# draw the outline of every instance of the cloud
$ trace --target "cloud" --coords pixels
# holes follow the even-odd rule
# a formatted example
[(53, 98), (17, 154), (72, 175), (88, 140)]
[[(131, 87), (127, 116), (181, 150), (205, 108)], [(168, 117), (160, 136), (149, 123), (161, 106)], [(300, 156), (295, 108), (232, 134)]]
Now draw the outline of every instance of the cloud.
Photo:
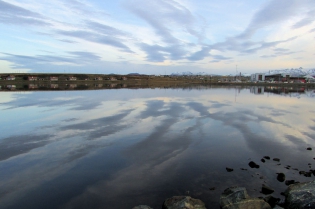
[(7, 53), (3, 53), (6, 57), (0, 57), (0, 60), (5, 60), (14, 63), (14, 67), (17, 68), (25, 68), (32, 69), (34, 66), (39, 65), (45, 64), (46, 65), (58, 65), (59, 63), (70, 64), (81, 65), (90, 63), (101, 60), (101, 57), (90, 52), (75, 51), (73, 52), (68, 52), (69, 56), (62, 56), (42, 55), (32, 56), (20, 55), (16, 55)]
[(297, 29), (304, 26), (308, 25), (314, 22), (315, 20), (315, 14), (314, 16), (315, 10), (312, 10), (308, 12), (306, 16), (295, 24), (293, 25), (293, 29)]
[(51, 25), (43, 16), (39, 14), (23, 8), (0, 0), (0, 22), (4, 24), (23, 25), (23, 26), (27, 25), (36, 26), (49, 26)]
[(113, 37), (112, 37), (108, 35), (104, 35), (92, 32), (90, 32), (83, 30), (74, 30), (70, 31), (60, 30), (55, 32), (60, 35), (67, 36), (80, 39), (87, 41), (93, 42), (97, 43), (111, 46), (119, 49), (125, 52), (133, 53), (132, 52), (126, 45), (121, 42), (123, 41), (117, 38)]
[[(304, 9), (311, 8), (315, 5), (314, 1), (306, 0), (271, 0), (262, 8), (255, 14), (251, 21), (249, 25), (238, 37), (245, 39), (252, 37), (256, 31), (265, 27), (277, 24), (287, 20), (294, 17), (300, 13), (304, 11)], [(296, 24), (295, 28), (301, 27), (300, 25), (306, 24), (307, 20), (301, 20), (301, 22)]]

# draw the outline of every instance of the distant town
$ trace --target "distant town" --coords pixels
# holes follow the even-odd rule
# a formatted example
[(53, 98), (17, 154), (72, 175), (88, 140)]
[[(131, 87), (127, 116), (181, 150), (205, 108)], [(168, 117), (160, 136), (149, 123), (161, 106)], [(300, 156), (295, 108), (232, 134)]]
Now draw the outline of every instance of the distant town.
[(126, 75), (104, 74), (51, 74), (29, 73), (16, 73), (14, 74), (0, 74), (0, 90), (58, 90), (77, 89), (114, 88), (135, 88), (141, 86), (142, 88), (169, 87), (175, 87), (199, 84), (224, 85), (302, 85), (315, 86), (315, 76), (297, 74), (277, 73), (275, 74), (255, 73), (249, 76), (240, 74), (236, 75), (223, 76), (215, 75), (143, 75), (135, 73)]

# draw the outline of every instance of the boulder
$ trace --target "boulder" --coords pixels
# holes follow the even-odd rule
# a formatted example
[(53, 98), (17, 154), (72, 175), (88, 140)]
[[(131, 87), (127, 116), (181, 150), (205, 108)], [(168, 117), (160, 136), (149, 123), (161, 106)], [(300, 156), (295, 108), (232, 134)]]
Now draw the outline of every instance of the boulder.
[(285, 174), (283, 173), (277, 173), (278, 175), (277, 176), (277, 180), (280, 182), (284, 182), (285, 180)]
[(286, 208), (290, 209), (297, 208), (315, 208), (315, 181), (309, 181), (311, 182), (293, 184), (288, 187), (285, 192), (285, 202)]
[(264, 184), (262, 184), (262, 188), (261, 191), (262, 193), (267, 195), (272, 193), (275, 191), (273, 189), (269, 187)]
[(220, 198), (220, 205), (222, 209), (250, 209), (248, 208), (255, 209), (271, 209), (270, 205), (268, 203), (261, 199), (257, 198), (250, 198), (245, 188), (243, 187), (232, 187), (227, 189), (223, 192), (223, 193)]
[(281, 160), (278, 158), (273, 158), (273, 161), (279, 162)]
[(201, 200), (192, 198), (189, 196), (174, 196), (174, 197), (166, 199), (163, 204), (163, 205), (162, 209), (206, 209), (205, 205)]
[(133, 209), (153, 209), (151, 207), (144, 205), (140, 205), (138, 206), (131, 208)]
[(268, 196), (263, 199), (273, 208), (280, 202), (280, 198), (276, 198), (272, 196)]
[(260, 166), (254, 162), (252, 161), (250, 161), (248, 165), (252, 168), (259, 168)]
[(231, 172), (235, 169), (227, 167), (226, 167), (226, 171), (229, 172)]
[(269, 160), (271, 159), (269, 158), (271, 157), (267, 156), (262, 157), (266, 159)]

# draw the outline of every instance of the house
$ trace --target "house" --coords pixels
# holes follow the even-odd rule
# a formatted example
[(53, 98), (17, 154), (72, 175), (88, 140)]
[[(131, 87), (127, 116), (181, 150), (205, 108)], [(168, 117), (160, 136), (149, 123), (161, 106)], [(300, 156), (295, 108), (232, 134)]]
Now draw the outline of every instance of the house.
[(99, 76), (100, 77), (95, 77), (94, 80), (103, 80), (103, 78)]
[(7, 78), (6, 76), (6, 80), (15, 80), (15, 76), (11, 75), (10, 74)]
[(30, 81), (34, 81), (39, 79), (35, 76), (28, 76), (28, 80)]
[(71, 76), (67, 78), (67, 80), (72, 81), (78, 80), (76, 79), (78, 78)]
[(256, 74), (251, 74), (251, 81), (254, 82), (261, 81), (265, 81), (265, 74), (263, 73), (254, 73)]
[(118, 79), (115, 77), (110, 77), (111, 82), (112, 81), (116, 81)]
[(50, 81), (58, 81), (58, 77), (52, 76), (51, 78), (50, 76)]
[(127, 80), (127, 78), (128, 77), (124, 76), (123, 75), (122, 80)]

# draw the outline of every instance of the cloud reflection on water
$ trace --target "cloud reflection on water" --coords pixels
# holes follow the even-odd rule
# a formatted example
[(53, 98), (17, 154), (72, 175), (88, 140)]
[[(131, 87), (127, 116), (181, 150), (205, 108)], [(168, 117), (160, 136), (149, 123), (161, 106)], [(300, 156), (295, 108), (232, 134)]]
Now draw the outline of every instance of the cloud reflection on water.
[[(184, 191), (184, 185), (191, 187), (191, 182), (186, 182), (188, 177), (194, 182), (200, 184), (217, 184), (218, 180), (224, 177), (228, 178), (221, 186), (226, 186), (236, 180), (246, 183), (236, 171), (228, 176), (224, 170), (227, 165), (241, 166), (241, 162), (246, 166), (249, 153), (257, 160), (265, 155), (281, 158), (285, 163), (289, 152), (292, 159), (292, 164), (299, 164), (303, 158), (309, 157), (309, 153), (302, 152), (304, 147), (313, 145), (314, 126), (309, 124), (314, 122), (314, 113), (307, 112), (312, 108), (312, 103), (303, 97), (298, 101), (299, 107), (292, 112), (292, 98), (270, 97), (262, 97), (256, 100), (245, 90), (238, 95), (238, 102), (230, 102), (230, 98), (234, 99), (234, 90), (218, 89), (210, 89), (205, 91), (191, 91), (155, 90), (153, 95), (149, 90), (137, 90), (137, 97), (130, 95), (130, 90), (79, 92), (68, 92), (67, 99), (62, 96), (63, 92), (42, 92), (25, 95), (15, 95), (15, 99), (1, 104), (9, 107), (11, 112), (21, 107), (36, 114), (42, 109), (52, 107), (56, 109), (44, 118), (39, 117), (42, 123), (30, 123), (28, 133), (0, 138), (1, 151), (0, 158), (0, 168), (12, 166), (19, 161), (25, 165), (12, 171), (14, 175), (5, 177), (5, 181), (13, 183), (6, 187), (10, 192), (6, 195), (0, 190), (1, 201), (8, 203), (5, 207), (21, 205), (28, 198), (35, 198), (39, 191), (49, 191), (48, 182), (58, 185), (67, 184), (66, 179), (73, 175), (75, 180), (82, 183), (77, 191), (65, 190), (46, 198), (70, 197), (54, 203), (54, 206), (66, 208), (80, 208), (108, 206), (116, 204), (126, 208), (140, 200), (152, 202), (165, 198), (160, 194), (171, 195), (175, 192), (179, 194)], [(195, 194), (209, 195), (207, 186), (201, 186)], [(28, 184), (23, 176), (36, 175), (36, 180)], [(308, 124), (302, 129), (293, 118), (297, 118), (299, 123)], [(15, 204), (11, 201), (19, 199), (20, 195), (26, 196)], [(121, 197), (127, 198), (125, 203), (117, 203)], [(42, 207), (44, 203), (36, 203), (32, 206)], [(192, 166), (197, 173), (187, 171)], [(18, 186), (20, 181), (24, 181), (23, 188)], [(0, 185), (5, 185), (4, 180), (0, 180)], [(207, 171), (208, 166), (216, 170)], [(270, 166), (269, 169), (279, 169)], [(261, 167), (261, 173), (266, 171)], [(35, 191), (28, 195), (28, 191)], [(29, 136), (30, 131), (35, 133)]]

